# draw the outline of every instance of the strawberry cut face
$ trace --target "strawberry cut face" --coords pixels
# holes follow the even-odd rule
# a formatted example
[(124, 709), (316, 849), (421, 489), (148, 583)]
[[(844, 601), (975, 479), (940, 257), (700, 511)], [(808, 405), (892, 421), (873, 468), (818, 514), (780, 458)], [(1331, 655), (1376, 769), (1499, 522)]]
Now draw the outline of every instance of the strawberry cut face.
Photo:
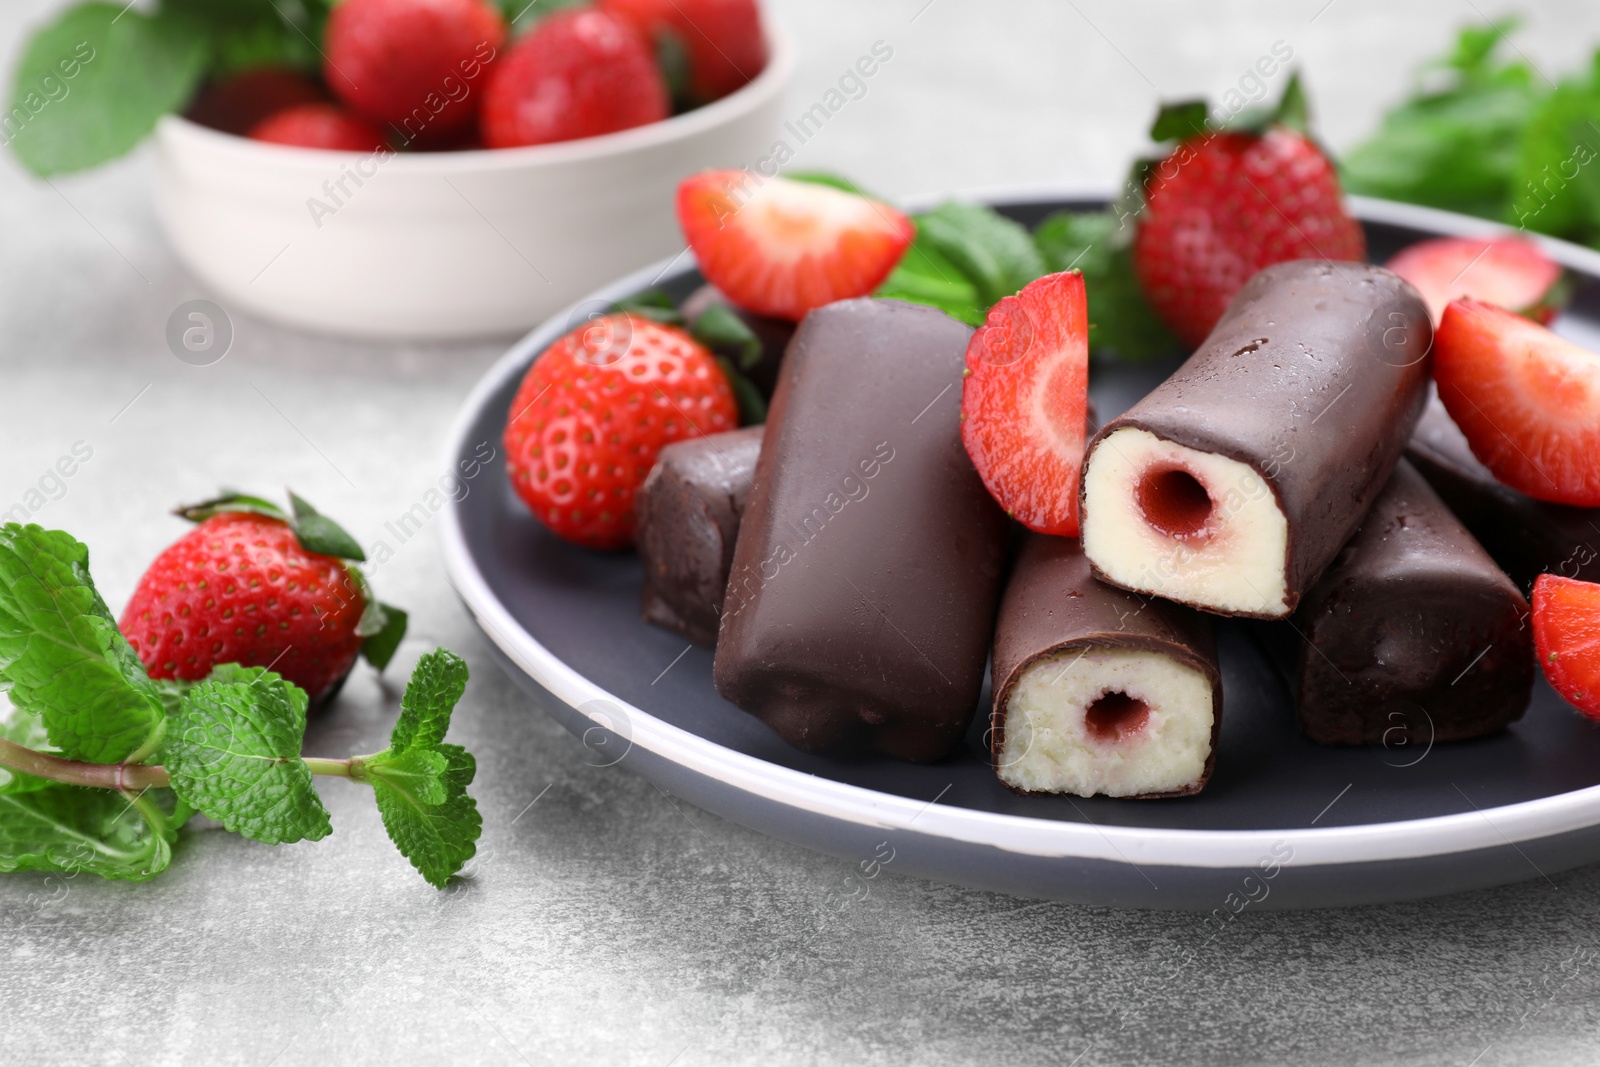
[(1468, 297), (1528, 316), (1541, 323), (1547, 323), (1557, 310), (1550, 301), (1562, 277), (1562, 268), (1543, 253), (1535, 242), (1518, 236), (1488, 239), (1451, 237), (1424, 241), (1402, 250), (1386, 266), (1412, 284), (1424, 298), (1436, 326), (1451, 301)]
[(1531, 321), (1506, 310), (1472, 300), (1457, 300), (1447, 307), (1435, 339), (1434, 370), (1441, 400), (1468, 440), (1475, 455), (1502, 482), (1530, 496), (1547, 501), (1587, 507), (1600, 506), (1600, 466), (1593, 458), (1600, 453), (1600, 357)]
[(907, 217), (887, 205), (827, 186), (778, 178), (765, 180), (743, 171), (709, 171), (686, 180), (679, 188), (677, 205), (680, 224), (707, 280), (743, 309), (796, 322), (812, 309), (834, 301), (867, 295), (888, 276), (914, 238), (915, 228)]
[(962, 400), (962, 441), (991, 494), (1016, 520), (1041, 533), (1076, 537), (1079, 531), (1078, 491), (1087, 427), (1088, 328), (1086, 294), (1081, 272), (1047, 275), (997, 303), (968, 345)]
[(1552, 686), (1569, 702), (1591, 719), (1600, 721), (1600, 585), (1545, 573), (1536, 580), (1532, 598), (1534, 635), (1539, 662)]

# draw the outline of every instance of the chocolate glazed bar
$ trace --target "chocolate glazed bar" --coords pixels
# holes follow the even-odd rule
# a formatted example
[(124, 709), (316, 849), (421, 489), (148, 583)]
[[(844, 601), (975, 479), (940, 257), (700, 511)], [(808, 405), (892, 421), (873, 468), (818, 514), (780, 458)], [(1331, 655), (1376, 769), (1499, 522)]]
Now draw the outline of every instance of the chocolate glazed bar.
[(1298, 716), (1303, 732), (1322, 744), (1428, 743), (1477, 737), (1499, 730), (1522, 716), (1530, 699), (1535, 660), (1527, 600), (1409, 463), (1401, 462), (1361, 527), (1302, 605), (1296, 624), (1305, 638), (1299, 657)]
[(714, 672), (718, 691), (800, 749), (833, 755), (876, 751), (915, 761), (937, 760), (956, 748), (977, 707), (1000, 588), (1009, 523), (974, 471), (959, 438), (959, 400), (969, 328), (935, 309), (888, 300), (858, 299), (826, 305), (803, 319), (785, 358), (727, 588)]
[(1538, 501), (1498, 482), (1478, 460), (1437, 396), (1431, 397), (1405, 455), (1502, 568), (1527, 594), (1539, 573), (1549, 572), (1585, 581), (1600, 581), (1600, 508), (1578, 508)]
[[(793, 323), (752, 313), (733, 304), (721, 291), (710, 285), (703, 285), (686, 299), (680, 309), (686, 321), (691, 325), (712, 305), (725, 307), (742, 321), (761, 342), (761, 352), (758, 362), (743, 371), (764, 397), (770, 397), (775, 387), (781, 361), (795, 328)], [(741, 366), (741, 352), (735, 347), (717, 345), (711, 347), (715, 354), (730, 359), (737, 366)]]
[(993, 671), (996, 682), (990, 747), (999, 779), (1015, 792), (1150, 798), (1190, 795), (1201, 791), (1211, 774), (1222, 712), (1222, 684), (1210, 618), (1185, 607), (1124, 591), (1097, 581), (1077, 540), (1028, 534), (1007, 586), (996, 630)]
[(751, 488), (764, 427), (756, 426), (667, 444), (636, 497), (636, 545), (645, 569), (642, 604), (643, 620), (676, 631), (697, 644), (714, 646), (738, 530)]
[(1277, 618), (1288, 616), (1362, 520), (1405, 447), (1424, 404), (1432, 330), (1426, 307), (1414, 288), (1387, 270), (1363, 264), (1304, 260), (1268, 267), (1249, 280), (1203, 345), (1171, 378), (1097, 434), (1087, 456), (1082, 493), (1084, 549), (1100, 578), (1134, 591), (1161, 596), (1219, 614)]

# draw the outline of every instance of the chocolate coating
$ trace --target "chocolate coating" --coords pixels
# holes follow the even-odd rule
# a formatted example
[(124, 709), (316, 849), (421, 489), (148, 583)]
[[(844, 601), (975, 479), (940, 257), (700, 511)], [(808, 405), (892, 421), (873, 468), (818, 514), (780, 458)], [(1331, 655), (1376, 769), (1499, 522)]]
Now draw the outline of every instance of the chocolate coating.
[(856, 299), (812, 310), (795, 333), (778, 384), (727, 591), (714, 671), (717, 690), (802, 750), (836, 755), (877, 751), (919, 762), (939, 759), (958, 746), (978, 703), (1002, 576), (1009, 522), (984, 488), (960, 441), (959, 402), (969, 328), (933, 308), (888, 300)]
[(1253, 467), (1271, 488), (1288, 524), (1286, 590), (1290, 609), (1315, 582), (1359, 524), (1399, 459), (1424, 406), (1432, 333), (1428, 311), (1420, 295), (1405, 281), (1385, 269), (1361, 263), (1300, 260), (1265, 268), (1243, 287), (1206, 341), (1167, 381), (1101, 430), (1090, 444), (1090, 454), (1114, 431), (1131, 425), (1180, 445), (1225, 456)]
[(1028, 534), (1015, 564), (1000, 607), (993, 652), (994, 701), (991, 716), (991, 754), (997, 759), (1003, 747), (1007, 705), (1023, 672), (1036, 661), (1059, 652), (1090, 647), (1103, 647), (1160, 653), (1193, 668), (1211, 680), (1213, 717), (1212, 748), (1201, 779), (1193, 788), (1132, 798), (1144, 799), (1197, 794), (1212, 774), (1223, 706), (1222, 682), (1211, 619), (1202, 613), (1162, 599), (1141, 596), (1098, 581), (1077, 539)]
[[(733, 304), (720, 290), (710, 285), (704, 285), (689, 296), (681, 306), (680, 311), (691, 325), (708, 308), (714, 304), (727, 307), (754, 333), (761, 343), (761, 355), (756, 364), (743, 372), (766, 399), (770, 398), (775, 388), (782, 359), (795, 330), (794, 323), (753, 313)], [(737, 349), (715, 345), (712, 352), (731, 360), (738, 365), (741, 354)]]
[(1551, 572), (1585, 581), (1600, 582), (1600, 508), (1580, 508), (1538, 501), (1498, 482), (1473, 454), (1466, 439), (1435, 394), (1431, 397), (1407, 449), (1407, 458), (1496, 561), (1526, 593), (1540, 573)]
[(1531, 696), (1535, 661), (1528, 602), (1414, 468), (1401, 461), (1362, 526), (1303, 604), (1296, 624), (1306, 639), (1299, 656), (1298, 717), (1304, 733), (1322, 744), (1424, 744), (1477, 737), (1496, 731), (1521, 717)]
[(642, 612), (643, 620), (678, 632), (699, 645), (714, 646), (739, 526), (749, 495), (765, 427), (758, 426), (672, 443), (664, 448), (636, 497), (636, 545), (645, 567)]

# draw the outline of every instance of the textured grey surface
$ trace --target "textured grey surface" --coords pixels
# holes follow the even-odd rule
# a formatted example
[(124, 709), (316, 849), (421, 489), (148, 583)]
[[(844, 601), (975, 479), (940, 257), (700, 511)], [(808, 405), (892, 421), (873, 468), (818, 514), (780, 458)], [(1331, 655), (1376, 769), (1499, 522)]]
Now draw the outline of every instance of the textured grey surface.
[[(1599, 868), (1450, 899), (1337, 912), (1241, 915), (1215, 941), (1196, 915), (1104, 911), (1016, 900), (882, 874), (866, 899), (838, 910), (852, 866), (767, 840), (688, 807), (619, 768), (589, 767), (580, 747), (497, 673), (443, 578), (429, 527), (375, 575), (384, 596), (414, 609), (400, 668), (437, 642), (464, 652), (476, 671), (454, 735), (478, 753), (485, 834), (471, 876), (439, 894), (415, 877), (386, 842), (371, 803), (343, 782), (323, 783), (337, 832), (325, 842), (272, 849), (216, 832), (191, 835), (168, 874), (145, 886), (12, 875), (0, 880), (0, 1063), (617, 1063), (685, 1067), (719, 1062), (1577, 1064), (1600, 1060)], [(328, 342), (237, 316), (235, 349), (215, 367), (189, 368), (166, 351), (163, 325), (177, 303), (202, 294), (165, 251), (147, 200), (148, 158), (142, 155), (90, 175), (39, 184), (0, 157), (0, 511), (8, 508), (80, 439), (95, 454), (35, 518), (87, 540), (108, 602), (121, 606), (146, 561), (182, 530), (164, 509), (224, 482), (273, 489), (287, 481), (370, 538), (422, 497), (437, 476), (444, 433), (460, 400), (504, 344), (419, 348)], [(806, 52), (796, 109), (877, 38), (893, 41), (896, 59), (802, 154), (796, 165), (840, 167), (889, 194), (1043, 181), (1114, 182), (1150, 111), (1156, 88), (1168, 95), (1221, 88), (1276, 39), (1291, 41), (1309, 69), (1330, 141), (1347, 144), (1404, 85), (1413, 59), (1438, 48), (1474, 4), (1348, 1), (1284, 2), (1038, 4), (933, 0), (874, 4), (780, 3)], [(371, 750), (384, 739), (397, 697), (362, 671), (309, 743), (319, 755)], [(1570, 66), (1600, 28), (1588, 3), (1543, 2), (1521, 47), (1551, 71)], [(20, 30), (56, 4), (10, 0), (0, 18), (0, 49), (9, 58)]]

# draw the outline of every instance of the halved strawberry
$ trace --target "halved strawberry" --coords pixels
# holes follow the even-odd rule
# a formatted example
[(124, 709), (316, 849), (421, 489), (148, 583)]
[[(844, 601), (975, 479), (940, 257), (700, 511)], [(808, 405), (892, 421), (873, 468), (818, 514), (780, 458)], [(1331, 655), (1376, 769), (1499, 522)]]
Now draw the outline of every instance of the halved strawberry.
[(1457, 300), (1448, 305), (1435, 336), (1433, 369), (1442, 402), (1467, 438), (1474, 454), (1505, 484), (1537, 499), (1578, 506), (1600, 506), (1600, 423), (1600, 357), (1517, 314), (1473, 300)]
[(1535, 242), (1517, 235), (1487, 239), (1447, 237), (1419, 242), (1400, 251), (1386, 266), (1412, 284), (1423, 295), (1436, 325), (1450, 301), (1468, 297), (1505, 308), (1546, 324), (1559, 312), (1564, 297), (1563, 268), (1543, 253)]
[(988, 489), (1009, 514), (1029, 528), (1045, 534), (1077, 536), (1079, 532), (1079, 480), (1087, 433), (1088, 329), (1086, 291), (1081, 272), (1073, 271), (1043, 276), (993, 306), (968, 345), (961, 407), (963, 444)]
[(1538, 658), (1549, 682), (1563, 697), (1591, 719), (1600, 721), (1600, 584), (1585, 582), (1552, 574), (1542, 574), (1535, 582), (1532, 601), (1533, 628)]
[(740, 306), (752, 312), (797, 321), (816, 306), (868, 294), (892, 271), (915, 236), (915, 227), (906, 216), (885, 204), (822, 184), (777, 178), (765, 179), (742, 170), (718, 170), (693, 175), (678, 186), (677, 209), (680, 225), (706, 279)]

